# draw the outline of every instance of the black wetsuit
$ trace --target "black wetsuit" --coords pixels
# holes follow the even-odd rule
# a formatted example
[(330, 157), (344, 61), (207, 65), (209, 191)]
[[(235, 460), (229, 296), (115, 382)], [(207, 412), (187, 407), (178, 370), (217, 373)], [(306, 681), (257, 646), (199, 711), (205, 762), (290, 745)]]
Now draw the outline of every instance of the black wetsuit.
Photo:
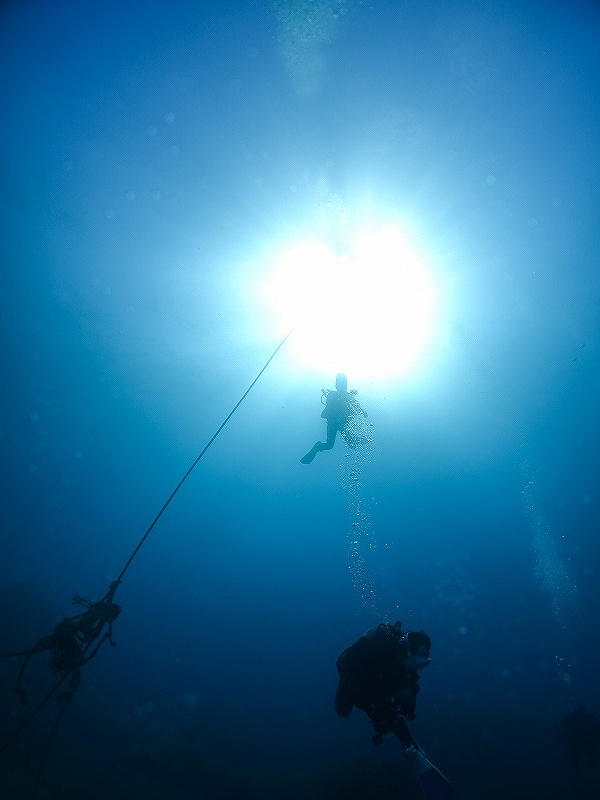
[(403, 634), (399, 626), (382, 623), (368, 632), (338, 657), (337, 666), (340, 679), (335, 701), (336, 712), (343, 717), (348, 716), (354, 706), (366, 712), (373, 724), (376, 734), (372, 739), (379, 744), (384, 733), (393, 732), (407, 748), (415, 744), (406, 724), (406, 720), (414, 720), (419, 677), (417, 671), (408, 667), (406, 663), (408, 652), (406, 644), (401, 639)]
[(558, 743), (564, 745), (567, 763), (575, 769), (582, 763), (586, 762), (595, 767), (600, 761), (600, 723), (592, 714), (587, 712), (583, 706), (579, 706), (564, 718), (558, 737)]
[(344, 390), (328, 390), (326, 405), (320, 416), (327, 421), (327, 442), (317, 441), (312, 448), (300, 461), (306, 465), (312, 462), (317, 453), (333, 449), (338, 431), (342, 434), (350, 446), (357, 446), (352, 437), (346, 436), (350, 420), (357, 415), (366, 416), (366, 414), (352, 393)]

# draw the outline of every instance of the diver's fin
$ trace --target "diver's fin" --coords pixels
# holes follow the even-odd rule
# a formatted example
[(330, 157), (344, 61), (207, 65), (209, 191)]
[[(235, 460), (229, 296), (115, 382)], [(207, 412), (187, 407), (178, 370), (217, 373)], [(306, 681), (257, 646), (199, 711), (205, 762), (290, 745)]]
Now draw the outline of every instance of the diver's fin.
[(416, 768), (418, 779), (425, 797), (428, 800), (458, 800), (458, 796), (454, 788), (443, 774), (428, 760), (420, 747), (418, 747), (415, 757), (416, 761)]
[(318, 451), (314, 446), (310, 451), (305, 454), (299, 461), (303, 464), (311, 464), (314, 459)]

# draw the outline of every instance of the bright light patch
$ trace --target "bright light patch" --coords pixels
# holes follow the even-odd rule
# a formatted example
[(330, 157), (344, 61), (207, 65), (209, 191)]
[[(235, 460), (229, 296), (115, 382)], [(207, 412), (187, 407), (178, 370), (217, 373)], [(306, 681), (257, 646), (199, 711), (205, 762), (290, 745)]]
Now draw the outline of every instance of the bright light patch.
[(344, 371), (355, 381), (386, 379), (406, 374), (420, 361), (432, 335), (436, 304), (435, 286), (423, 255), (418, 251), (413, 241), (397, 225), (365, 229), (353, 238), (346, 254), (336, 254), (323, 242), (308, 240), (291, 245), (275, 261), (272, 278), (264, 288), (266, 301), (277, 314), (281, 333), (297, 325), (289, 344), (299, 365), (331, 374)]

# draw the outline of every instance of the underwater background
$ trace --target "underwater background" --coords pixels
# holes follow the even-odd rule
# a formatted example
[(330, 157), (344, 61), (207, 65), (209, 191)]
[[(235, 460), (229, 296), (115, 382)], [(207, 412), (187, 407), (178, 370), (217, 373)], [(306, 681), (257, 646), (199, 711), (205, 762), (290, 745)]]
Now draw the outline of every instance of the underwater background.
[[(333, 710), (339, 653), (382, 619), (430, 633), (433, 662), (423, 674), (412, 733), (464, 800), (598, 798), (600, 766), (569, 767), (557, 738), (563, 717), (580, 704), (599, 716), (600, 294), (600, 10), (596, 2), (281, 0), (258, 2), (5, 1), (0, 7), (2, 237), (0, 653), (28, 651), (64, 617), (77, 613), (72, 595), (101, 599), (178, 483), (291, 328), (260, 293), (282, 248), (309, 235), (343, 253), (352, 226), (406, 221), (427, 256), (438, 299), (433, 331), (410, 369), (397, 373), (368, 339), (381, 317), (371, 298), (369, 266), (351, 279), (365, 298), (362, 309), (345, 307), (345, 275), (327, 281), (328, 263), (296, 264), (298, 286), (315, 266), (318, 309), (296, 327), (174, 497), (127, 571), (114, 599), (123, 609), (113, 628), (116, 649), (106, 643), (81, 672), (81, 684), (47, 747), (61, 705), (53, 696), (0, 755), (2, 798), (167, 798), (171, 800), (416, 798), (397, 740), (373, 747), (369, 722), (358, 710), (343, 720)], [(367, 414), (364, 441), (354, 450), (341, 440), (307, 467), (298, 460), (325, 432), (320, 397), (343, 369)], [(31, 704), (24, 710), (13, 690), (22, 658), (0, 658), (1, 747), (55, 682), (46, 652), (32, 658), (23, 679)], [(317, 331), (317, 351), (334, 335), (340, 310), (367, 351), (361, 367), (299, 360), (296, 348), (307, 330)], [(403, 344), (390, 333), (392, 352)]]

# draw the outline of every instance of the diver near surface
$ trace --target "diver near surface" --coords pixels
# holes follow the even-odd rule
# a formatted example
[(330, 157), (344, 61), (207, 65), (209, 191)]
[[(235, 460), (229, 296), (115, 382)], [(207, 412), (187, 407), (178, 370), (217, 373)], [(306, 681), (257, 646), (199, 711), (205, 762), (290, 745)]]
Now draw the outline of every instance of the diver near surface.
[(557, 742), (564, 746), (566, 761), (570, 767), (576, 768), (586, 761), (591, 766), (596, 766), (600, 761), (600, 724), (594, 715), (586, 711), (584, 707), (581, 705), (564, 717), (557, 738)]
[(341, 654), (337, 661), (339, 682), (335, 698), (335, 710), (340, 717), (347, 717), (355, 706), (367, 713), (375, 732), (371, 739), (375, 745), (380, 745), (386, 734), (393, 733), (402, 745), (404, 755), (414, 759), (413, 763), (422, 790), (427, 800), (455, 800), (457, 796), (453, 787), (441, 772), (429, 762), (424, 753), (412, 736), (407, 723), (415, 718), (416, 701), (419, 690), (419, 672), (430, 664), (431, 639), (425, 631), (402, 631), (402, 622), (392, 624), (382, 623), (367, 632)]
[(325, 407), (320, 416), (327, 420), (327, 442), (317, 441), (312, 448), (299, 460), (304, 464), (310, 464), (314, 459), (317, 453), (334, 448), (337, 433), (340, 432), (350, 446), (356, 446), (349, 435), (349, 424), (353, 418), (360, 415), (368, 417), (356, 399), (356, 390), (347, 391), (347, 377), (342, 373), (337, 373), (335, 382), (336, 390), (322, 390), (322, 394), (326, 399)]

